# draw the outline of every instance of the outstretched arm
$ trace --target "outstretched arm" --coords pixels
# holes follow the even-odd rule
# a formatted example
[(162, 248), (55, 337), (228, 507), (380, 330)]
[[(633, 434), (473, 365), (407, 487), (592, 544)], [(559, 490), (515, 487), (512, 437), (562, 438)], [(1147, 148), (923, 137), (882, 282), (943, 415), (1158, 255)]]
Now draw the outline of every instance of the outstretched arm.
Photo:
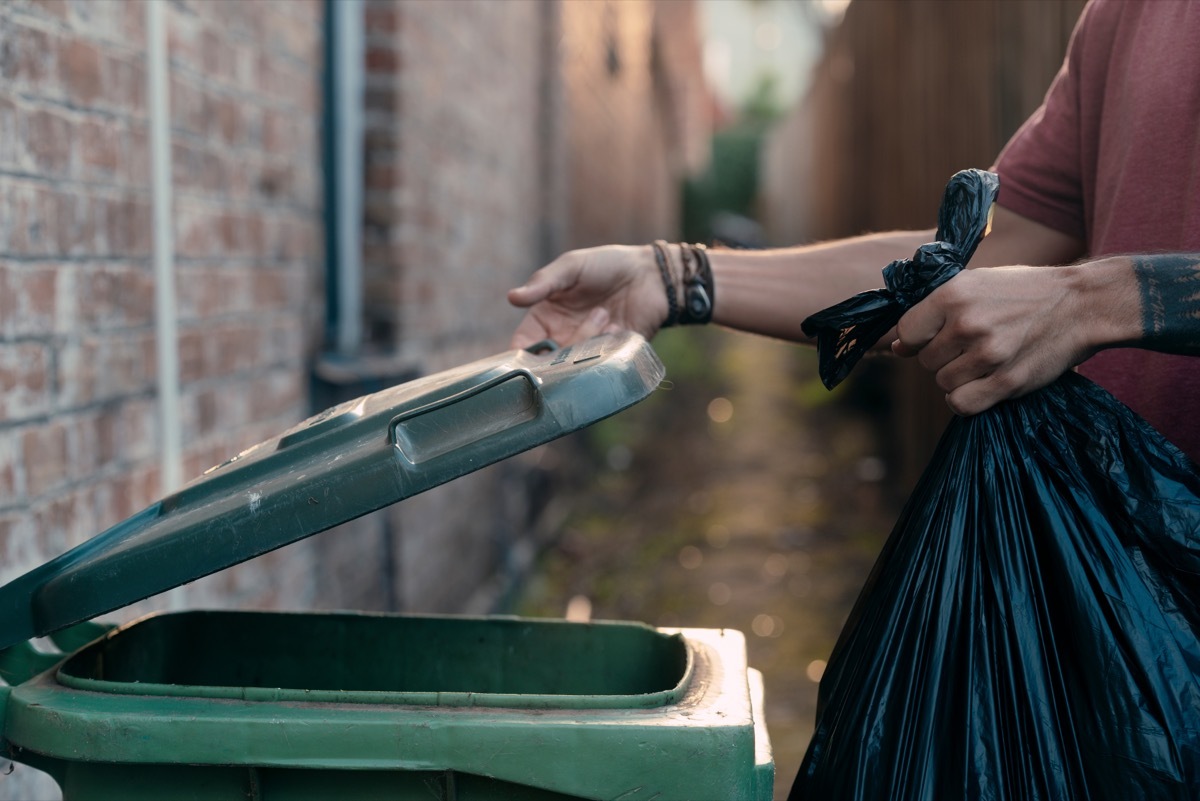
[[(714, 321), (728, 327), (793, 341), (807, 341), (799, 326), (807, 316), (860, 292), (882, 286), (881, 269), (892, 260), (910, 257), (918, 246), (933, 239), (933, 230), (875, 234), (800, 247), (764, 251), (714, 250), (709, 253), (714, 279)], [(513, 336), (513, 347), (523, 347), (548, 337), (567, 345), (607, 330), (630, 329), (652, 338), (667, 317), (668, 308), (663, 281), (650, 246), (610, 246), (568, 252), (535, 273), (523, 286), (509, 291), (510, 303), (529, 310)], [(971, 266), (995, 266), (1005, 264), (1058, 264), (1078, 258), (1083, 247), (1075, 240), (1000, 208), (994, 218), (993, 231), (978, 248)], [(678, 247), (670, 246), (668, 254), (672, 280), (679, 282), (682, 270)], [(891, 337), (880, 344), (886, 349)]]
[[(713, 319), (717, 324), (788, 340), (805, 341), (799, 325), (809, 315), (856, 293), (882, 285), (881, 269), (892, 260), (910, 256), (919, 245), (932, 239), (933, 231), (876, 234), (803, 247), (761, 251), (709, 250), (715, 286)], [(529, 310), (513, 336), (513, 347), (523, 347), (548, 337), (566, 345), (608, 330), (632, 329), (650, 338), (658, 331), (669, 313), (665, 285), (651, 246), (608, 246), (568, 252), (533, 274), (525, 284), (507, 293), (510, 303)], [(669, 274), (681, 297), (682, 264), (678, 245), (666, 248)]]

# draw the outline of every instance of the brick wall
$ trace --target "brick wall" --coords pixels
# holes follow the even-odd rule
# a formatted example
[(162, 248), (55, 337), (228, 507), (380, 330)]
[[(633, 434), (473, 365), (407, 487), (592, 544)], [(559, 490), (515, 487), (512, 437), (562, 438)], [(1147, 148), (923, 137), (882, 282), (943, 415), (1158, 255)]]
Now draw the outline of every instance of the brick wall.
[[(161, 495), (155, 364), (155, 327), (144, 4), (133, 0), (17, 0), (0, 5), (0, 581), (7, 581), (150, 504)], [(319, 2), (234, 3), (183, 0), (165, 5), (169, 47), (183, 457), (185, 479), (307, 415), (307, 373), (315, 279), (322, 247), (318, 200)], [(189, 605), (305, 605), (312, 596), (313, 556), (290, 549), (186, 589)], [(56, 791), (25, 767), (0, 782), (4, 798), (43, 798)], [(162, 604), (161, 598), (119, 613), (122, 619)]]

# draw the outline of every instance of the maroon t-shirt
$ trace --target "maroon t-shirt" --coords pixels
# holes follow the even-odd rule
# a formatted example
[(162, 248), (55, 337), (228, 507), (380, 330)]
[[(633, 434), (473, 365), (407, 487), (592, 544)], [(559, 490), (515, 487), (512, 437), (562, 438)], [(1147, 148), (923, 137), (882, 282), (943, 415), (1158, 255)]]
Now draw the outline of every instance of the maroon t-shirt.
[[(1000, 204), (1023, 216), (1084, 240), (1090, 258), (1129, 253), (1200, 252), (1200, 3), (1183, 0), (1092, 0), (1079, 19), (1063, 65), (1042, 105), (1006, 146), (995, 165), (1001, 177)], [(1080, 372), (1105, 387), (1200, 463), (1200, 358), (1125, 348), (1104, 350), (1080, 366)]]

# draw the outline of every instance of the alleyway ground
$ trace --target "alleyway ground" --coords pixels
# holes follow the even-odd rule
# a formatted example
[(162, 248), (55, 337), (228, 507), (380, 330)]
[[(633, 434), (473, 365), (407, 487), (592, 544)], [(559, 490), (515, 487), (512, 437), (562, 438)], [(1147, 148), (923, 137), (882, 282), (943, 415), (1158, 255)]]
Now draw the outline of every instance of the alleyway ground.
[(776, 798), (785, 798), (812, 732), (818, 678), (853, 603), (899, 511), (899, 493), (889, 485), (877, 423), (858, 405), (826, 392), (816, 377), (816, 353), (806, 348), (713, 329), (664, 332), (653, 343), (668, 367), (668, 383), (646, 402), (586, 431), (584, 451), (595, 455), (595, 464), (578, 471), (559, 542), (545, 553), (514, 611), (528, 615), (563, 616), (568, 606), (589, 608), (592, 619), (639, 620), (653, 625), (741, 629), (747, 636), (750, 664), (763, 672), (766, 686), (766, 715), (777, 767)]

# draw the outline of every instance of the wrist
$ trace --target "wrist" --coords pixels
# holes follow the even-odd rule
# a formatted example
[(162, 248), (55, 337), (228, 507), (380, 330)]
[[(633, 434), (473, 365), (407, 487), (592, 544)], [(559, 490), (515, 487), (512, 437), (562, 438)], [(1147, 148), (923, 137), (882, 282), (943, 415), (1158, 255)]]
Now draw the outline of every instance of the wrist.
[(1074, 304), (1071, 317), (1077, 322), (1083, 358), (1087, 358), (1099, 351), (1108, 348), (1136, 345), (1142, 338), (1141, 312), (1131, 262), (1127, 257), (1111, 257), (1062, 267)]

